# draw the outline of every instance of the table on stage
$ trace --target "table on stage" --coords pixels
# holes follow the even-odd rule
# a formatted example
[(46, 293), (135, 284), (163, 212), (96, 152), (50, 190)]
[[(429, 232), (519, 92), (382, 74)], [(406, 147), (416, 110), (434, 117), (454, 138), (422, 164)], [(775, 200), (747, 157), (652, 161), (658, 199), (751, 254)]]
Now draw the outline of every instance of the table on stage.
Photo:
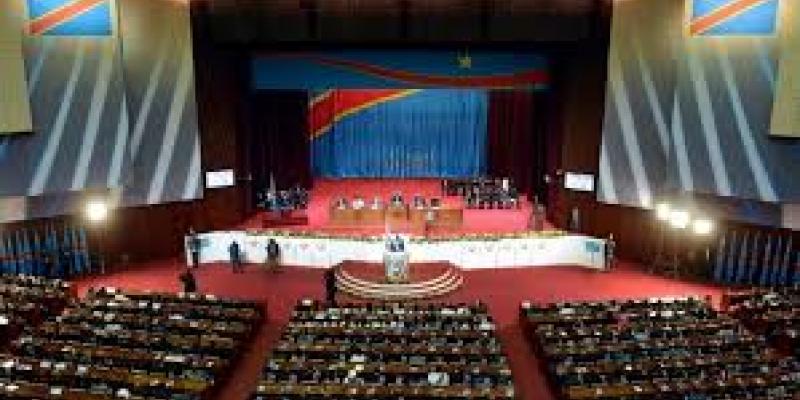
[(359, 209), (334, 207), (330, 208), (330, 221), (332, 225), (341, 226), (382, 226), (387, 225), (391, 228), (401, 228), (405, 227), (424, 228), (429, 211), (432, 215), (431, 227), (459, 228), (463, 222), (463, 208), (447, 206), (431, 208), (432, 207), (412, 208), (405, 206), (390, 206), (383, 208), (363, 208)]

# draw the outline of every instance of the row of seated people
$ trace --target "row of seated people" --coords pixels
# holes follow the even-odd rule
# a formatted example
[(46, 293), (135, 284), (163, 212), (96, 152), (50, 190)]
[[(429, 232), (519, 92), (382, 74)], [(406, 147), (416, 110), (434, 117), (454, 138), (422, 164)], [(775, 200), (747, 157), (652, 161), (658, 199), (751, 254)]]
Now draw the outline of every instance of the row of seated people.
[(792, 352), (796, 357), (800, 357), (800, 285), (783, 287), (769, 288), (757, 288), (727, 293), (724, 301), (732, 314), (739, 319), (752, 330), (767, 337), (776, 347), (786, 352)]
[[(344, 197), (339, 197), (334, 200), (332, 207), (339, 210), (348, 209), (358, 210), (362, 209), (381, 210), (387, 207), (396, 208), (406, 208), (407, 206), (403, 199), (402, 193), (395, 193), (390, 198), (388, 202), (384, 202), (383, 197), (376, 196), (368, 203), (365, 198), (357, 194), (350, 200)], [(439, 208), (443, 205), (440, 198), (433, 198), (427, 199), (420, 195), (414, 195), (412, 199), (410, 207), (414, 209)]]
[(514, 388), (506, 357), (495, 334), (495, 326), (484, 304), (466, 305), (425, 305), (398, 303), (358, 304), (327, 306), (315, 301), (301, 300), (293, 312), (292, 317), (266, 364), (253, 399), (315, 399), (319, 398), (358, 399), (436, 398), (461, 399), (479, 398), (514, 399)]
[(34, 276), (22, 275), (0, 275), (0, 350), (4, 349), (21, 331), (26, 326), (33, 326), (37, 325), (49, 317), (57, 314), (71, 301), (73, 293), (71, 285), (65, 281)]
[(472, 179), (447, 179), (442, 181), (442, 189), (445, 194), (449, 196), (459, 196), (463, 198), (467, 208), (488, 209), (508, 209), (520, 207), (519, 197), (519, 193), (511, 178), (474, 178)]
[(13, 344), (9, 353), (0, 356), (0, 397), (25, 398), (21, 393), (68, 393), (78, 399), (82, 393), (97, 396), (92, 398), (143, 398), (197, 400), (210, 398), (230, 371), (230, 367), (242, 353), (264, 318), (263, 305), (251, 302), (224, 300), (211, 296), (195, 294), (129, 293), (109, 288), (90, 291), (85, 299), (65, 309), (62, 314), (24, 332)]
[(780, 354), (769, 346), (765, 339), (750, 332), (738, 320), (714, 310), (705, 299), (686, 298), (554, 304), (537, 306), (527, 302), (522, 304), (520, 310), (521, 323), (527, 337), (545, 365), (551, 385), (559, 398), (572, 400), (583, 399), (793, 399), (800, 394), (800, 361)]
[(267, 188), (256, 193), (256, 206), (267, 211), (305, 210), (308, 206), (310, 196), (308, 190), (297, 185), (287, 190), (272, 190)]

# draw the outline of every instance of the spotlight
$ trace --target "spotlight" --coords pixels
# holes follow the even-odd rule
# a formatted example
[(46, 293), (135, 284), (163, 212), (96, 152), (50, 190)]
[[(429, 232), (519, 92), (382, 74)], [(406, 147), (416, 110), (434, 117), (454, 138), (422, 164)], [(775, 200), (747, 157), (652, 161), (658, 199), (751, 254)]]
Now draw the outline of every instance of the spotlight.
[(713, 229), (713, 224), (710, 220), (703, 218), (697, 219), (693, 221), (692, 225), (694, 233), (698, 235), (706, 235), (710, 234)]
[(669, 217), (670, 218), (669, 222), (672, 227), (679, 229), (685, 229), (689, 225), (690, 221), (690, 215), (688, 211), (680, 210), (672, 210)]
[(92, 222), (100, 222), (104, 221), (107, 217), (108, 213), (108, 206), (104, 201), (94, 200), (87, 203), (85, 212), (88, 220)]
[(669, 203), (663, 202), (665, 203), (659, 203), (656, 207), (656, 216), (658, 220), (665, 221), (669, 221), (671, 212), (671, 207)]

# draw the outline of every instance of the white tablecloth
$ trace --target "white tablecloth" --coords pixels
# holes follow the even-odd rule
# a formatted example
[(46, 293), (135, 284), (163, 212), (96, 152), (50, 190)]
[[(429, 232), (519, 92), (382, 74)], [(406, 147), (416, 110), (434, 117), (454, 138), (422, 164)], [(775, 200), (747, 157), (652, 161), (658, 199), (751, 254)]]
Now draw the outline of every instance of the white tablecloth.
[[(562, 265), (573, 265), (603, 270), (605, 263), (604, 250), (605, 240), (579, 235), (565, 236), (502, 239), (496, 240), (458, 240), (421, 243), (408, 241), (406, 245), (411, 257), (411, 262), (425, 262), (438, 261), (449, 262), (465, 269)], [(284, 265), (291, 265), (327, 268), (348, 260), (383, 263), (384, 242), (337, 238), (313, 238), (286, 236), (272, 236), (264, 234), (253, 234), (242, 231), (217, 231), (199, 234), (201, 244), (200, 263), (229, 262), (228, 246), (235, 240), (240, 244), (244, 261), (251, 263), (264, 263), (266, 258), (266, 246), (269, 239), (274, 237), (281, 249), (281, 260)], [(187, 250), (187, 263), (191, 261)]]

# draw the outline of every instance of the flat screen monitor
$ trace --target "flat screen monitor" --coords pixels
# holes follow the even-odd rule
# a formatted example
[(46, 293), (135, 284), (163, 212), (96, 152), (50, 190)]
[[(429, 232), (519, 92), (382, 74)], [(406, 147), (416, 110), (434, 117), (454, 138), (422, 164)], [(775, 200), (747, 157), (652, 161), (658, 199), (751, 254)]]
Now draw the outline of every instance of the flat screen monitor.
[(217, 188), (230, 187), (235, 185), (234, 169), (225, 169), (225, 170), (211, 171), (206, 171), (206, 188), (212, 189)]
[(565, 172), (565, 178), (564, 185), (565, 189), (584, 192), (590, 192), (594, 191), (595, 182), (593, 174), (578, 173), (572, 172)]

